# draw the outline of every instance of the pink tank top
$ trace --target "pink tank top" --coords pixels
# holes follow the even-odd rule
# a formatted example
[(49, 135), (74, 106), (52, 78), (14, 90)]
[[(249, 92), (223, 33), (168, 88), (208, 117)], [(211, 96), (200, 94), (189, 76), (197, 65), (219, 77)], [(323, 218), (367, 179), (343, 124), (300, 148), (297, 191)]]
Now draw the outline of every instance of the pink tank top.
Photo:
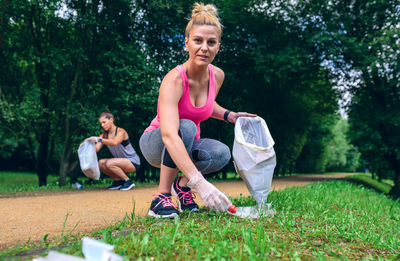
[[(209, 83), (208, 96), (206, 104), (200, 107), (196, 107), (191, 103), (189, 93), (189, 84), (186, 73), (185, 69), (182, 65), (178, 65), (176, 68), (179, 72), (182, 80), (183, 90), (182, 96), (178, 104), (179, 119), (187, 119), (191, 120), (195, 123), (197, 127), (197, 131), (195, 139), (200, 139), (200, 123), (205, 120), (209, 118), (212, 114), (215, 100), (216, 96), (216, 84), (213, 71), (211, 63), (208, 65), (209, 73)], [(145, 129), (144, 134), (155, 129), (159, 128), (160, 124), (159, 115), (158, 116), (159, 107), (157, 105), (157, 114), (155, 118), (151, 122), (150, 126)], [(158, 99), (158, 105), (159, 105), (159, 97)]]

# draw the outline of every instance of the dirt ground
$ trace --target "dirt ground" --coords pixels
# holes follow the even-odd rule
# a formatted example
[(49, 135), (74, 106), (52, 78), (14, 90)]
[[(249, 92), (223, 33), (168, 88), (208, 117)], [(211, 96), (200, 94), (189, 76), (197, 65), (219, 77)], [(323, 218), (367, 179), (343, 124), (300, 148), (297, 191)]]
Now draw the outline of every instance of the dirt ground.
[[(146, 186), (126, 191), (113, 191), (105, 190), (91, 191), (79, 190), (75, 192), (56, 192), (38, 193), (34, 195), (26, 196), (0, 197), (0, 249), (6, 248), (27, 243), (27, 241), (34, 242), (40, 241), (43, 236), (48, 234), (48, 239), (58, 238), (63, 234), (87, 233), (95, 231), (108, 226), (123, 219), (126, 214), (131, 215), (133, 208), (136, 216), (145, 216), (157, 187), (153, 186)], [(334, 175), (312, 175), (274, 179), (272, 185), (272, 190), (279, 190), (288, 187), (305, 185), (309, 183), (329, 179), (340, 179), (350, 174), (338, 174)], [(243, 181), (231, 181), (229, 182), (215, 182), (214, 185), (231, 197), (246, 196), (250, 195)], [(199, 198), (195, 201), (202, 207), (202, 202)]]

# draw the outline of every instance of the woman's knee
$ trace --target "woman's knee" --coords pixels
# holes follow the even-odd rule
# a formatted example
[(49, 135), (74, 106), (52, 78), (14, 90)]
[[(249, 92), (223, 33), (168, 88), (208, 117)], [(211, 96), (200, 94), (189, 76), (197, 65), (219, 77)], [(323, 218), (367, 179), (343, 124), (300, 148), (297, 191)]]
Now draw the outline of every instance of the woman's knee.
[(99, 163), (99, 168), (102, 170), (106, 168), (106, 161), (108, 160), (104, 159), (100, 159), (98, 163)]
[(104, 165), (105, 165), (105, 168), (109, 169), (113, 167), (114, 165), (112, 161), (111, 160), (107, 160), (109, 161), (106, 161)]
[(220, 167), (221, 168), (228, 164), (229, 160), (231, 159), (231, 155), (230, 150), (228, 146), (222, 143), (219, 144), (219, 145), (214, 148), (213, 158), (215, 159)]
[(222, 143), (214, 140), (206, 139), (202, 143), (193, 150), (191, 154), (192, 158), (195, 163), (196, 167), (204, 174), (215, 172), (220, 170), (227, 165), (231, 157), (230, 151), (229, 147)]

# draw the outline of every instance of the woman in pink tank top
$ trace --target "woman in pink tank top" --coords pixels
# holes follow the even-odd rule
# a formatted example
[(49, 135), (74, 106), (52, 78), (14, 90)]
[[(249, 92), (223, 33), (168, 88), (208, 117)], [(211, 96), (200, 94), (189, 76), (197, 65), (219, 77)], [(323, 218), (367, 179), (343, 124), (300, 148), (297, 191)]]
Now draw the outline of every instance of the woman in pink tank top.
[[(149, 215), (155, 217), (168, 217), (177, 216), (179, 213), (171, 199), (171, 190), (180, 201), (179, 210), (198, 211), (198, 206), (193, 200), (193, 195), (191, 189), (195, 189), (206, 206), (217, 211), (225, 211), (230, 202), (228, 198), (214, 186), (203, 178), (203, 174), (219, 171), (230, 161), (230, 150), (226, 145), (216, 140), (200, 138), (200, 123), (210, 117), (235, 123), (238, 117), (256, 116), (256, 115), (243, 112), (232, 112), (220, 106), (215, 100), (224, 80), (224, 72), (219, 68), (211, 64), (219, 50), (222, 27), (217, 16), (217, 8), (213, 5), (205, 5), (195, 3), (192, 13), (192, 18), (187, 25), (185, 33), (185, 45), (189, 54), (189, 59), (184, 63), (171, 70), (164, 78), (160, 86), (157, 110), (157, 114), (140, 139), (140, 148), (147, 161), (152, 165), (160, 168), (160, 181), (157, 193), (150, 206)], [(184, 176), (176, 178), (178, 171), (182, 172)]]

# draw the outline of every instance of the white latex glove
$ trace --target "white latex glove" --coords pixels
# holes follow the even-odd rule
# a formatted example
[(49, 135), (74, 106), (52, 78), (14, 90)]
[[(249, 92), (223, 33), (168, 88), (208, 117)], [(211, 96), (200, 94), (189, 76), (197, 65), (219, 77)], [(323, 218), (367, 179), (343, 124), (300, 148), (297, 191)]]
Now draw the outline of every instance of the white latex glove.
[(85, 141), (88, 141), (93, 143), (97, 143), (99, 141), (99, 137), (95, 136), (91, 136), (91, 137), (85, 139)]
[(202, 172), (197, 172), (195, 176), (194, 176), (188, 181), (187, 186), (191, 188), (196, 190), (200, 197), (208, 208), (215, 210), (217, 212), (221, 212), (226, 211), (228, 207), (232, 204), (227, 196), (219, 190), (212, 184), (206, 180), (201, 173)]

